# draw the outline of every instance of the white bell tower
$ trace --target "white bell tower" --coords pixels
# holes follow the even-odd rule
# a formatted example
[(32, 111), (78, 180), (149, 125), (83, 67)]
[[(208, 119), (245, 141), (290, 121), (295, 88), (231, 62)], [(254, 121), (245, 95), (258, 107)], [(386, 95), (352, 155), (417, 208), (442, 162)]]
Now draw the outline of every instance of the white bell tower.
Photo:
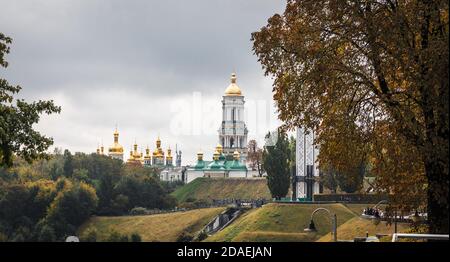
[(223, 110), (221, 126), (219, 130), (219, 142), (222, 146), (225, 155), (232, 155), (236, 151), (240, 153), (240, 160), (245, 162), (247, 155), (247, 135), (248, 131), (244, 119), (244, 107), (245, 101), (240, 88), (236, 83), (237, 78), (235, 72), (231, 76), (231, 82), (225, 91), (222, 102), (222, 110)]

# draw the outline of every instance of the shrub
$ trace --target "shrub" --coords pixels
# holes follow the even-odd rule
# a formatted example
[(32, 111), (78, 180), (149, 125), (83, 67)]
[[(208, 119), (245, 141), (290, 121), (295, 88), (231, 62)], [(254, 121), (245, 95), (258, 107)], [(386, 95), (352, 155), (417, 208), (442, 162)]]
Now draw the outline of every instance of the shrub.
[(193, 236), (189, 233), (183, 231), (178, 237), (177, 240), (177, 242), (191, 242), (193, 240)]
[(141, 236), (137, 233), (133, 233), (130, 238), (130, 242), (142, 242), (142, 240)]
[(197, 241), (201, 241), (205, 240), (208, 236), (208, 235), (205, 231), (201, 231), (197, 237)]
[(55, 230), (49, 225), (44, 225), (41, 229), (38, 236), (38, 241), (41, 242), (55, 242), (57, 238), (56, 235)]
[(80, 240), (83, 242), (96, 242), (97, 240), (97, 233), (96, 229), (92, 228), (89, 228), (80, 238)]
[(123, 235), (116, 231), (112, 231), (108, 237), (106, 238), (106, 242), (128, 242), (128, 237), (127, 235)]
[(136, 207), (132, 209), (131, 208), (130, 215), (144, 215), (148, 213), (147, 209), (142, 207)]

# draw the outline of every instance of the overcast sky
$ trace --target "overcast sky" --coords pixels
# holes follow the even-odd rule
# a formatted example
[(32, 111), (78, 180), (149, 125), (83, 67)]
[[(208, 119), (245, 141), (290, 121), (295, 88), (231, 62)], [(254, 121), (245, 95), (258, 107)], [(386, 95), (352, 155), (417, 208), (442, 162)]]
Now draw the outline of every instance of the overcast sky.
[(52, 99), (63, 108), (61, 114), (43, 117), (37, 127), (43, 133), (54, 138), (55, 146), (88, 153), (94, 152), (98, 144), (103, 142), (106, 149), (112, 142), (112, 134), (117, 123), (120, 134), (120, 143), (124, 146), (127, 157), (134, 140), (143, 150), (148, 144), (153, 151), (159, 133), (164, 148), (177, 146), (183, 153), (183, 164), (195, 163), (197, 151), (202, 150), (208, 160), (212, 158), (213, 149), (218, 142), (218, 130), (221, 120), (221, 101), (223, 93), (230, 81), (230, 74), (235, 70), (246, 101), (248, 136), (263, 144), (264, 133), (277, 127), (276, 110), (272, 98), (272, 79), (264, 77), (262, 68), (252, 51), (251, 34), (266, 24), (269, 17), (284, 10), (285, 1), (269, 0), (214, 0), (166, 1), (60, 0), (22, 1), (0, 0), (0, 31), (13, 38), (11, 52), (7, 57), (9, 68), (0, 70), (0, 77), (23, 87), (20, 97), (27, 100)]

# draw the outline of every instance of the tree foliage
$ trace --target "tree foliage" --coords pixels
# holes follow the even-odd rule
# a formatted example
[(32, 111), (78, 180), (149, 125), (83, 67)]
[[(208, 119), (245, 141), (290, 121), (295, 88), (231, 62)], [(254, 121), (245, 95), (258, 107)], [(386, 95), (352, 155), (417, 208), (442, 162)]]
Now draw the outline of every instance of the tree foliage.
[[(41, 134), (33, 129), (33, 125), (39, 122), (41, 113), (50, 114), (60, 112), (60, 107), (56, 106), (52, 101), (44, 101), (40, 100), (36, 102), (28, 103), (21, 99), (14, 99), (14, 95), (18, 95), (22, 87), (10, 85), (7, 80), (0, 78), (0, 166), (11, 166), (14, 154), (19, 155), (27, 161), (46, 156), (45, 152), (53, 143), (52, 139)], [(8, 64), (4, 56), (9, 53), (12, 39), (0, 33), (0, 67), (6, 68)]]
[(264, 172), (263, 167), (262, 161), (263, 149), (259, 148), (257, 143), (256, 140), (250, 140), (247, 147), (248, 149), (247, 161), (248, 161), (252, 170), (254, 170), (258, 171), (258, 174), (261, 178)]
[(395, 204), (406, 203), (405, 199), (418, 198), (426, 190), (430, 232), (448, 232), (449, 117), (448, 112), (449, 84), (448, 65), (449, 38), (448, 15), (448, 1), (414, 0), (402, 1), (386, 0), (289, 0), (283, 15), (275, 14), (261, 30), (252, 34), (253, 48), (267, 75), (274, 76), (274, 98), (279, 110), (279, 116), (287, 129), (303, 126), (317, 130), (317, 143), (321, 148), (319, 159), (321, 165), (330, 164), (338, 170), (352, 170), (364, 161), (377, 177), (379, 189), (396, 195)]
[(277, 136), (276, 143), (272, 146), (265, 146), (263, 157), (263, 166), (267, 173), (267, 182), (269, 189), (271, 193), (273, 198), (279, 199), (286, 196), (289, 190), (290, 185), (291, 181), (290, 170), (290, 158), (289, 141), (285, 133), (281, 132), (275, 132), (275, 134), (268, 134)]

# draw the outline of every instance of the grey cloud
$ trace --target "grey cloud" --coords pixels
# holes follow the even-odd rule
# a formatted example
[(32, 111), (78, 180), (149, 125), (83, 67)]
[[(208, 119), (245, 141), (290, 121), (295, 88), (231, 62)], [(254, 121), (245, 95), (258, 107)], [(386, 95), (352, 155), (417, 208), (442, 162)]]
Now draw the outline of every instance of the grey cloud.
[[(168, 131), (170, 112), (160, 109), (174, 98), (189, 95), (196, 90), (210, 97), (217, 96), (218, 101), (229, 80), (229, 75), (234, 68), (238, 74), (238, 82), (247, 98), (271, 100), (271, 81), (264, 78), (262, 70), (251, 50), (250, 34), (266, 24), (267, 18), (284, 9), (285, 1), (262, 0), (240, 1), (235, 0), (165, 1), (121, 1), (117, 0), (77, 1), (44, 0), (40, 1), (14, 1), (0, 0), (0, 30), (13, 38), (11, 53), (7, 58), (11, 65), (0, 73), (13, 84), (19, 84), (24, 87), (21, 96), (27, 99), (52, 98), (64, 108), (60, 116), (44, 117), (39, 129), (55, 137), (55, 144), (87, 152), (101, 136), (106, 140), (117, 121), (128, 136), (151, 140), (150, 135)], [(186, 138), (181, 136), (166, 139), (183, 144), (188, 158), (194, 157), (198, 143), (215, 145), (217, 138), (212, 136)], [(115, 94), (121, 97), (110, 97)]]

